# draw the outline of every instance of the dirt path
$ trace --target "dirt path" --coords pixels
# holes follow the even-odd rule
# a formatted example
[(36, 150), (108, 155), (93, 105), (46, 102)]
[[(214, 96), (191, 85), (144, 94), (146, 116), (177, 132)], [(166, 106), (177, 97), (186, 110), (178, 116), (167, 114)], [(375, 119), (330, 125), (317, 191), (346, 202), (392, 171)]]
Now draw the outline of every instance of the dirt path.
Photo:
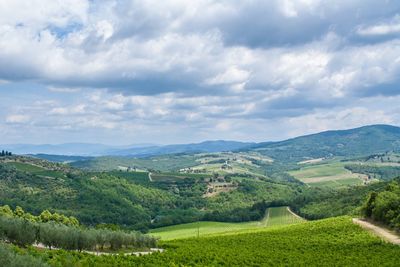
[(359, 225), (363, 228), (371, 232), (372, 232), (383, 239), (393, 244), (400, 245), (400, 237), (393, 233), (388, 230), (373, 224), (367, 221), (361, 220), (363, 219), (353, 218), (353, 223), (355, 223)]
[(306, 219), (300, 216), (292, 211), (289, 206), (287, 208), (288, 212), (289, 212), (296, 217), (302, 219), (302, 220), (306, 220)]
[(269, 219), (269, 215), (270, 215), (269, 209), (267, 209), (266, 212), (265, 216), (262, 218), (263, 219), (259, 221), (258, 224), (260, 226), (264, 226), (264, 228), (267, 224)]
[[(126, 256), (133, 255), (138, 256), (150, 254), (157, 252), (164, 252), (164, 249), (156, 248), (150, 248), (150, 251), (134, 252), (123, 253), (122, 254)], [(105, 255), (120, 255), (121, 253), (113, 252), (105, 252), (91, 251), (87, 251), (85, 250), (81, 252), (84, 253), (86, 253), (98, 256)], [(40, 243), (38, 244), (37, 244), (32, 245), (37, 248), (45, 249), (49, 249), (48, 247)], [(51, 249), (55, 250), (59, 250), (59, 248), (56, 248), (52, 247)]]
[(153, 182), (151, 175), (151, 172), (148, 173), (148, 177), (151, 183), (152, 182)]

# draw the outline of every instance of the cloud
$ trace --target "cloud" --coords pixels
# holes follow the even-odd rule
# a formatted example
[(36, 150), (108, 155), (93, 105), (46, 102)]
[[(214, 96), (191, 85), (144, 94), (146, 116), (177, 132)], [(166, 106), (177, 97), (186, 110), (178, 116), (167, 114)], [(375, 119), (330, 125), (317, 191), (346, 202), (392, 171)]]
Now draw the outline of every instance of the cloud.
[(379, 36), (391, 34), (396, 34), (400, 33), (400, 16), (396, 15), (391, 21), (387, 22), (383, 22), (373, 25), (366, 26), (362, 26), (357, 29), (357, 33), (362, 36)]
[[(0, 94), (11, 101), (2, 104), (3, 116), (10, 127), (22, 127), (24, 123), (30, 127), (54, 131), (85, 132), (92, 134), (93, 129), (101, 129), (113, 136), (118, 136), (117, 129), (128, 136), (139, 129), (149, 134), (170, 127), (171, 141), (179, 128), (190, 136), (218, 136), (218, 131), (232, 137), (245, 138), (256, 130), (267, 136), (268, 132), (258, 125), (278, 124), (287, 129), (293, 129), (289, 122), (306, 131), (300, 124), (308, 118), (314, 123), (325, 122), (332, 109), (339, 114), (349, 110), (358, 114), (371, 106), (372, 102), (364, 102), (353, 111), (354, 103), (370, 99), (378, 99), (383, 103), (399, 95), (400, 56), (399, 16), (400, 2), (367, 0), (337, 1), (333, 4), (318, 0), (226, 1), (199, 0), (193, 1), (118, 0), (102, 1), (18, 1), (0, 5)], [(365, 122), (360, 115), (335, 119), (338, 127)], [(383, 113), (373, 121), (396, 121), (392, 116), (387, 120), (389, 107), (383, 105), (375, 108)], [(10, 114), (29, 114), (30, 119), (12, 118)], [(28, 100), (30, 98), (43, 99), (41, 105)], [(24, 83), (32, 83), (37, 90), (25, 88)], [(270, 130), (271, 137), (282, 134), (284, 128), (274, 133)]]
[(50, 86), (46, 88), (51, 92), (60, 93), (76, 93), (80, 91), (82, 89), (78, 88), (74, 88), (58, 87), (57, 87)]
[(52, 108), (49, 112), (50, 115), (71, 115), (80, 114), (84, 114), (86, 109), (86, 105), (84, 104), (79, 104), (79, 105), (67, 107), (60, 107)]
[(16, 124), (29, 122), (30, 118), (30, 116), (21, 114), (13, 114), (6, 117), (6, 122), (9, 123)]

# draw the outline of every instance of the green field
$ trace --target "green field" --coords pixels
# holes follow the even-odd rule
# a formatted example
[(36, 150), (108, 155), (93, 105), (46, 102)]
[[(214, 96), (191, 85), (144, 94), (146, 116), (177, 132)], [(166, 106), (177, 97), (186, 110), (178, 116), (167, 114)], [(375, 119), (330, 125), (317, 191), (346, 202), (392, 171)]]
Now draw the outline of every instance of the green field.
[(275, 208), (269, 208), (267, 211), (267, 218), (264, 219), (266, 227), (272, 226), (276, 226), (292, 224), (298, 223), (304, 221), (301, 217), (295, 215), (290, 212), (287, 207), (279, 207)]
[(275, 207), (267, 209), (265, 217), (261, 221), (238, 223), (210, 222), (210, 221), (190, 223), (158, 228), (151, 231), (151, 234), (164, 240), (169, 240), (212, 235), (237, 232), (243, 232), (243, 231), (260, 229), (271, 226), (284, 225), (298, 223), (304, 220), (295, 216), (288, 211), (287, 207)]
[(349, 170), (345, 169), (345, 163), (341, 162), (329, 162), (331, 163), (316, 164), (305, 166), (298, 170), (290, 171), (289, 174), (293, 176), (297, 179), (311, 186), (319, 186), (340, 187), (352, 185), (359, 185), (363, 184), (363, 179), (365, 175), (350, 172)]
[(338, 217), (334, 218), (294, 225), (269, 228), (247, 233), (185, 239), (164, 242), (165, 252), (138, 257), (134, 256), (104, 256), (98, 257), (93, 255), (51, 250), (36, 252), (36, 255), (54, 266), (399, 266), (400, 258), (400, 246), (389, 244), (372, 235), (357, 225), (353, 224), (350, 217)]
[(55, 178), (62, 178), (66, 176), (61, 172), (59, 171), (48, 170), (39, 166), (34, 165), (26, 163), (16, 162), (7, 162), (5, 164), (13, 167), (20, 171), (22, 171), (42, 176), (50, 177)]

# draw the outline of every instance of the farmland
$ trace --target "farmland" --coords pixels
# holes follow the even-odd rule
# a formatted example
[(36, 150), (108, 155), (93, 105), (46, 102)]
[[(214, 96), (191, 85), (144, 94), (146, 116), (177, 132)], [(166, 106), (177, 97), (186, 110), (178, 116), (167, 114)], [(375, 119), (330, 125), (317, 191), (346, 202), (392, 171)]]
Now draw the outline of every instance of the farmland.
[(265, 228), (265, 227), (292, 224), (301, 222), (304, 220), (298, 217), (297, 217), (288, 211), (287, 207), (272, 207), (267, 210), (264, 218), (260, 221), (237, 223), (211, 222), (212, 221), (202, 222), (198, 222), (178, 225), (159, 228), (152, 230), (151, 234), (164, 240), (180, 239), (201, 236), (216, 235), (224, 233), (236, 233), (248, 230), (257, 230)]
[(165, 252), (138, 257), (131, 256), (97, 257), (92, 255), (75, 253), (67, 253), (60, 251), (49, 251), (35, 252), (36, 256), (41, 258), (55, 266), (87, 265), (96, 266), (109, 266), (116, 263), (120, 266), (381, 266), (397, 266), (400, 259), (400, 246), (388, 244), (352, 223), (351, 217), (339, 217), (319, 221), (287, 226), (268, 228), (247, 233), (184, 239), (164, 242)]
[(28, 163), (14, 162), (7, 162), (9, 163), (5, 163), (5, 164), (13, 167), (20, 171), (26, 172), (34, 174), (41, 176), (56, 178), (62, 178), (66, 176), (61, 172), (59, 171), (50, 170), (34, 165)]
[(274, 226), (277, 226), (293, 224), (298, 223), (304, 221), (302, 218), (291, 212), (290, 211), (288, 207), (278, 207), (274, 208), (269, 208), (267, 211), (267, 218), (264, 219), (266, 227)]
[(238, 153), (226, 152), (218, 152), (214, 153), (207, 153), (159, 156), (144, 158), (107, 157), (100, 157), (71, 163), (72, 166), (88, 170), (106, 170), (108, 171), (125, 168), (136, 168), (146, 170), (151, 172), (158, 171), (165, 173), (175, 173), (194, 174), (203, 173), (210, 174), (217, 173), (221, 175), (234, 173), (247, 174), (258, 176), (262, 176), (266, 173), (259, 165), (269, 165), (273, 163), (273, 160), (267, 156), (264, 156), (256, 152), (242, 152)]
[(297, 179), (311, 186), (319, 186), (340, 187), (352, 185), (361, 185), (367, 178), (367, 176), (363, 174), (353, 173), (345, 168), (345, 163), (336, 161), (318, 164), (314, 164), (302, 167), (298, 170), (288, 172)]

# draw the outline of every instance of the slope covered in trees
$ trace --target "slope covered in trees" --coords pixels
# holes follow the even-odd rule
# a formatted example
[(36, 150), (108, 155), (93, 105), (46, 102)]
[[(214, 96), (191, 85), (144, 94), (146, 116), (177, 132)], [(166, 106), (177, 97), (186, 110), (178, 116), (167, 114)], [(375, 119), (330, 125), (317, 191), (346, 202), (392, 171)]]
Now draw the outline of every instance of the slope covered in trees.
[(280, 183), (269, 180), (263, 180), (253, 181), (247, 178), (237, 182), (237, 189), (231, 192), (224, 192), (213, 198), (203, 198), (207, 187), (204, 181), (200, 176), (179, 179), (173, 183), (159, 182), (150, 182), (146, 173), (109, 172), (109, 173), (75, 171), (67, 172), (65, 176), (58, 176), (52, 177), (33, 174), (27, 171), (21, 171), (8, 164), (0, 164), (0, 205), (21, 206), (33, 214), (38, 214), (46, 209), (78, 218), (83, 224), (92, 225), (103, 223), (111, 223), (134, 229), (143, 230), (150, 228), (196, 221), (198, 220), (239, 221), (257, 220), (263, 217), (266, 206), (258, 204), (265, 202), (269, 203), (276, 202), (287, 204), (286, 200), (294, 197), (298, 191), (299, 184)]
[(396, 230), (400, 231), (400, 178), (399, 178), (389, 183), (385, 188), (385, 189), (379, 192), (374, 191), (370, 193), (362, 208), (363, 215), (368, 218), (381, 222), (396, 229)]
[(364, 202), (370, 192), (377, 191), (383, 191), (388, 182), (381, 182), (363, 186), (357, 186), (346, 188), (336, 189), (319, 187), (309, 188), (304, 188), (301, 193), (291, 201), (290, 206), (295, 212), (308, 219), (312, 220), (343, 215), (360, 215), (360, 209)]
[(299, 162), (308, 158), (319, 158), (337, 156), (343, 156), (347, 157), (352, 156), (368, 155), (376, 153), (383, 153), (387, 151), (400, 151), (400, 128), (388, 125), (373, 125), (347, 130), (333, 131), (329, 131), (295, 138), (284, 141), (257, 145), (253, 149), (280, 161), (295, 161)]

